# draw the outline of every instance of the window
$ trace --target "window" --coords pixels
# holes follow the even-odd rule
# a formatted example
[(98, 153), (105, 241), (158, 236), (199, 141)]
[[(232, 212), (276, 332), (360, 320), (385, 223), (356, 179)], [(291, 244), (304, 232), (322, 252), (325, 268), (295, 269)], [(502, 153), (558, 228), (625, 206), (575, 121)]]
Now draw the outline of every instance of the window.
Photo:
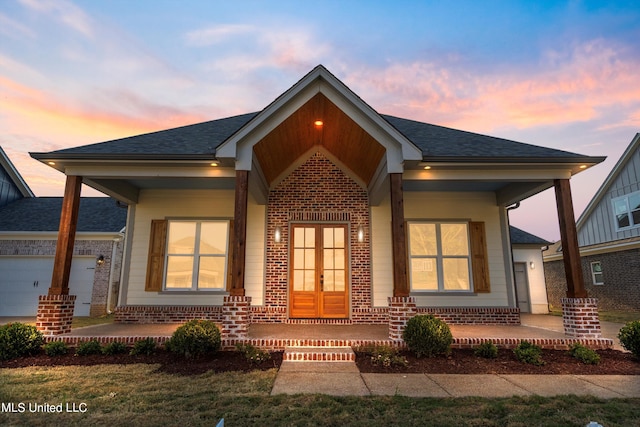
[(228, 243), (229, 221), (169, 221), (167, 235), (165, 283), (165, 290), (221, 290), (226, 288), (226, 272), (228, 253)]
[(612, 200), (615, 220), (614, 219), (617, 230), (622, 230), (628, 228), (640, 226), (640, 191), (638, 191)]
[(471, 266), (469, 230), (467, 223), (409, 223), (410, 268), (411, 291), (471, 291)]
[(600, 260), (595, 262), (591, 262), (590, 267), (591, 265), (591, 269), (592, 283), (595, 285), (603, 285), (604, 283), (602, 267)]

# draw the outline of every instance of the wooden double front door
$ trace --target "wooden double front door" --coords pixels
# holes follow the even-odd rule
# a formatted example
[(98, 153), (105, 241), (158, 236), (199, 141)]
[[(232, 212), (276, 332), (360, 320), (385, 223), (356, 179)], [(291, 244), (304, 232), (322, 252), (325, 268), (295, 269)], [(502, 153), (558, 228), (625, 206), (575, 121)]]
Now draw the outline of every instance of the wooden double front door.
[(348, 318), (348, 270), (347, 224), (297, 224), (292, 226), (292, 237), (290, 241), (290, 318)]

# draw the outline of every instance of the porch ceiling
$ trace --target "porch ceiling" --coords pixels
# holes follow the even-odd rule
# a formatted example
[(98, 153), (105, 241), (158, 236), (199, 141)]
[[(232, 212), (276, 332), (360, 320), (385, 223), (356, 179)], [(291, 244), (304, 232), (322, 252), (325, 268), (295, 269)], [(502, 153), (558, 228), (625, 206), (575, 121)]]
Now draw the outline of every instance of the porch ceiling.
[[(347, 115), (326, 97), (322, 93), (318, 93), (281, 123), (253, 147), (255, 155), (270, 186), (292, 164), (314, 146), (322, 146), (339, 160), (368, 186), (385, 153), (384, 147)], [(320, 119), (324, 124), (318, 127), (313, 123)]]

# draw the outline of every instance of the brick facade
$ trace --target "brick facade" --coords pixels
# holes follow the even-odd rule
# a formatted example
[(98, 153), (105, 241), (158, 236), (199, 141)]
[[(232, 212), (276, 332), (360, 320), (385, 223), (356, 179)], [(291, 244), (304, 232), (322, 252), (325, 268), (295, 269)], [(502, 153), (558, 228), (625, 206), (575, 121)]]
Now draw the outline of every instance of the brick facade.
[(598, 314), (598, 301), (594, 298), (564, 298), (561, 300), (563, 316), (563, 324), (566, 336), (574, 338), (602, 338)]
[(58, 335), (70, 333), (76, 296), (74, 295), (40, 295), (36, 319), (36, 328), (45, 335)]
[[(640, 249), (622, 251), (584, 256), (581, 259), (585, 288), (589, 296), (598, 299), (599, 310), (610, 311), (640, 311)], [(566, 281), (563, 260), (544, 262), (544, 267), (549, 304), (558, 310), (561, 306), (561, 299), (566, 297)], [(596, 261), (601, 262), (604, 280), (604, 285), (593, 285), (590, 264)]]
[[(112, 271), (114, 280), (113, 286), (116, 299), (112, 299), (114, 306), (117, 299), (117, 291), (119, 287), (123, 243), (110, 240), (76, 240), (74, 246), (74, 256), (88, 256), (97, 257), (103, 254), (105, 263), (95, 270), (90, 311), (90, 316), (99, 316), (107, 313), (107, 296), (110, 275)], [(0, 240), (0, 256), (40, 256), (55, 256), (56, 245), (57, 241), (53, 239), (37, 239), (32, 240)], [(113, 248), (116, 244), (116, 260), (113, 270), (111, 268)], [(48, 290), (48, 284), (42, 290), (42, 294), (46, 294)]]

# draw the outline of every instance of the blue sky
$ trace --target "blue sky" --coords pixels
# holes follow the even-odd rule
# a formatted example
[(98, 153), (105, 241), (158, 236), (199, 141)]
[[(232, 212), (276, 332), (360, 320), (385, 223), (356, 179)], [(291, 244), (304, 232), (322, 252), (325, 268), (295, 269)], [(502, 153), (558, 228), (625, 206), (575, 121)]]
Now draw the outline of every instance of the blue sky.
[[(65, 177), (31, 159), (28, 154), (103, 141), (262, 109), (316, 65), (322, 63), (378, 112), (590, 155), (607, 155), (608, 161), (571, 179), (577, 216), (581, 212), (640, 127), (640, 4), (636, 1), (623, 2), (491, 1), (430, 2), (426, 1), (258, 1), (0, 0), (0, 143), (37, 195), (62, 195)], [(559, 237), (553, 190), (525, 201), (511, 216), (513, 224), (551, 240)], [(97, 194), (83, 189), (83, 195)]]

